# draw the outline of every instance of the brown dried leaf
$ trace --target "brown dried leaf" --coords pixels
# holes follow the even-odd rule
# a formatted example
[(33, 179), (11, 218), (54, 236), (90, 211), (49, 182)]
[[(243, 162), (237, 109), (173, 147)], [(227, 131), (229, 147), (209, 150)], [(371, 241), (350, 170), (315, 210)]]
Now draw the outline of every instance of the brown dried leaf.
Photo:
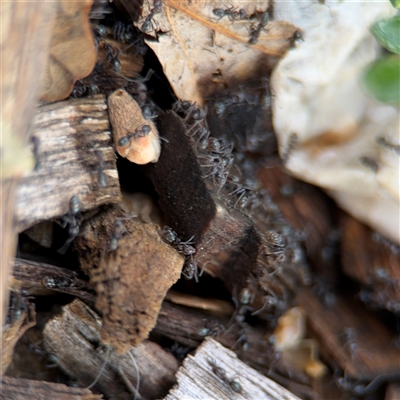
[[(226, 3), (185, 0), (166, 0), (160, 13), (154, 15), (151, 20), (152, 27), (147, 33), (158, 37), (158, 41), (147, 41), (148, 45), (155, 51), (174, 90), (179, 98), (195, 101), (202, 105), (205, 98), (211, 94), (217, 89), (258, 75), (268, 69), (276, 58), (282, 56), (291, 45), (291, 40), (297, 28), (285, 21), (270, 21), (265, 29), (261, 29), (257, 43), (249, 45), (251, 24), (256, 29), (262, 13), (268, 9), (268, 3), (255, 1), (243, 4), (237, 1)], [(212, 11), (217, 8), (246, 11), (247, 18), (234, 20), (226, 16), (219, 19)], [(143, 26), (152, 13), (152, 2), (147, 0), (143, 8), (144, 14), (137, 24), (143, 30), (148, 30)], [(254, 21), (249, 20), (250, 16), (254, 16)]]
[(50, 56), (48, 68), (43, 74), (42, 79), (42, 89), (40, 99), (47, 102), (53, 102), (68, 97), (72, 90), (75, 81), (89, 75), (95, 65), (96, 57), (96, 51), (88, 17), (93, 1), (94, 0), (86, 0), (73, 3), (63, 0), (60, 3), (56, 20), (53, 29), (50, 47)]

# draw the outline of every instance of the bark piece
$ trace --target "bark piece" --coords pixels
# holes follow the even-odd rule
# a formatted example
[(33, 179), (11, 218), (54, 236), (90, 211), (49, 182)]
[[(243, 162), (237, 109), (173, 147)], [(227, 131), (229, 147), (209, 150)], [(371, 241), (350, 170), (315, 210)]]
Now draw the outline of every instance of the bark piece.
[(139, 391), (142, 398), (158, 398), (164, 395), (175, 381), (175, 373), (178, 368), (177, 360), (155, 343), (146, 341), (135, 347), (128, 347), (127, 352), (122, 356), (112, 348), (102, 346), (100, 332), (102, 323), (100, 317), (80, 301), (76, 299), (74, 302), (64, 307), (61, 316), (57, 316), (47, 323), (44, 330), (45, 345), (49, 352), (55, 355), (59, 366), (68, 374), (85, 386), (90, 385), (98, 378), (94, 388), (108, 397), (113, 397), (123, 400), (133, 398), (126, 387), (122, 377), (126, 377), (132, 387), (137, 387), (137, 373), (141, 376)]
[(161, 149), (161, 145), (157, 129), (151, 120), (146, 120), (142, 114), (141, 108), (135, 100), (123, 89), (119, 89), (108, 97), (108, 101), (110, 120), (113, 130), (113, 137), (115, 146), (118, 153), (130, 161), (140, 165), (158, 161)]
[[(5, 325), (2, 335), (2, 342), (1, 347), (2, 351), (1, 364), (0, 374), (3, 375), (12, 361), (14, 348), (18, 341), (28, 329), (36, 325), (35, 311), (31, 305), (28, 305), (27, 311), (15, 310), (19, 317), (18, 319), (9, 323)], [(15, 316), (11, 315), (12, 319)]]
[(352, 217), (347, 215), (343, 215), (342, 219), (344, 234), (341, 243), (342, 252), (341, 254), (343, 269), (344, 273), (362, 284), (363, 288), (360, 295), (361, 299), (368, 304), (373, 304), (396, 313), (400, 311), (400, 247), (385, 239)]
[(121, 198), (114, 151), (112, 147), (106, 103), (104, 96), (99, 95), (91, 98), (81, 99), (70, 99), (66, 101), (47, 105), (40, 108), (35, 118), (32, 135), (37, 161), (37, 168), (21, 182), (16, 195), (16, 218), (20, 232), (40, 221), (62, 216), (69, 212), (69, 204), (73, 195), (77, 196), (80, 204), (80, 211), (91, 209), (107, 203), (118, 202)]
[(266, 400), (279, 399), (298, 399), (298, 397), (271, 380), (263, 376), (236, 358), (236, 354), (224, 347), (212, 338), (207, 338), (197, 350), (194, 356), (188, 355), (184, 361), (182, 367), (178, 370), (177, 377), (178, 383), (169, 393), (165, 400), (174, 400), (190, 398), (195, 399), (248, 399)]
[(63, 384), (32, 380), (24, 379), (18, 379), (6, 376), (2, 376), (1, 381), (2, 395), (4, 399), (23, 400), (31, 399), (34, 400), (52, 400), (56, 399), (61, 400), (98, 400), (103, 399), (103, 395), (93, 394), (87, 389), (70, 387)]
[(299, 304), (306, 312), (311, 330), (318, 339), (326, 359), (334, 360), (350, 378), (366, 381), (372, 381), (375, 377), (390, 376), (398, 372), (398, 364), (400, 357), (400, 351), (394, 344), (395, 337), (378, 318), (363, 308), (361, 304), (356, 303), (349, 298), (336, 296), (335, 301), (329, 306), (324, 305), (308, 290), (303, 289), (297, 296)]
[(120, 352), (124, 352), (132, 345), (136, 345), (146, 338), (155, 324), (160, 307), (168, 289), (179, 279), (183, 264), (183, 259), (177, 252), (163, 241), (158, 233), (159, 227), (153, 224), (144, 224), (136, 219), (126, 219), (122, 211), (116, 207), (95, 216), (82, 225), (81, 232), (75, 242), (75, 248), (78, 253), (81, 266), (85, 273), (89, 275), (91, 284), (97, 294), (96, 307), (103, 313), (103, 322), (101, 330), (101, 336), (103, 343), (112, 345)]
[(91, 303), (95, 302), (95, 295), (88, 290), (88, 283), (82, 280), (77, 278), (75, 274), (70, 270), (43, 263), (20, 259), (15, 259), (13, 270), (13, 277), (11, 281), (11, 287), (15, 290), (24, 290), (31, 295), (43, 295), (51, 293), (52, 291), (69, 294)]

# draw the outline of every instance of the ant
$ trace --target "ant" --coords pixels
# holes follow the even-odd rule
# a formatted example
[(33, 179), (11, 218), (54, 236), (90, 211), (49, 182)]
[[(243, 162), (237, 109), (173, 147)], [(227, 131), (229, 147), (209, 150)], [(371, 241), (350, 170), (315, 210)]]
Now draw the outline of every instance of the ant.
[(193, 256), (196, 252), (195, 246), (192, 246), (193, 242), (194, 236), (185, 242), (181, 241), (176, 232), (171, 228), (167, 226), (164, 226), (163, 231), (163, 235), (165, 240), (175, 247), (178, 252), (188, 258), (183, 269), (182, 274), (188, 279), (192, 279), (194, 278), (197, 283), (198, 281), (198, 277), (202, 275), (198, 273), (198, 269), (197, 264), (193, 261)]
[(212, 10), (213, 13), (218, 19), (219, 20), (227, 16), (231, 21), (245, 19), (247, 18), (247, 15), (246, 10), (242, 9), (238, 10), (240, 11), (235, 10), (233, 6), (229, 7), (231, 8), (226, 9), (216, 8)]
[(291, 48), (292, 47), (294, 47), (298, 42), (303, 41), (304, 41), (304, 39), (301, 32), (302, 31), (296, 30), (291, 37), (286, 40), (290, 43)]
[(118, 73), (120, 72), (122, 67), (120, 61), (119, 62), (119, 57), (122, 52), (119, 48), (115, 49), (111, 44), (107, 43), (104, 42), (104, 48), (106, 51), (106, 57), (110, 64), (111, 64), (111, 68), (114, 72)]
[(114, 39), (120, 42), (125, 43), (129, 43), (133, 40), (134, 36), (133, 27), (132, 25), (125, 24), (121, 21), (117, 21), (113, 27), (113, 31)]
[(242, 391), (242, 387), (241, 385), (236, 379), (232, 378), (228, 378), (224, 369), (218, 366), (217, 365), (213, 360), (209, 359), (207, 359), (208, 364), (210, 365), (213, 373), (222, 381), (230, 387), (233, 391), (237, 393), (241, 393)]
[(161, 12), (162, 6), (162, 0), (154, 0), (153, 4), (153, 8), (151, 9), (149, 14), (146, 18), (144, 22), (141, 27), (141, 31), (145, 33), (151, 30), (153, 26), (152, 19), (155, 15)]
[(142, 109), (142, 114), (145, 119), (150, 120), (158, 117), (158, 115), (154, 113), (152, 107), (148, 105), (145, 105)]
[(248, 42), (250, 44), (256, 44), (258, 40), (262, 30), (268, 31), (265, 28), (269, 22), (270, 18), (269, 12), (265, 11), (260, 17), (259, 20), (259, 24), (255, 26), (254, 22), (250, 27), (250, 38)]
[(132, 138), (137, 139), (135, 138), (143, 137), (147, 136), (151, 131), (151, 129), (150, 125), (145, 124), (135, 130), (132, 134), (125, 136), (121, 137), (118, 141), (118, 146), (123, 147), (124, 147), (129, 143)]
[(80, 212), (80, 205), (79, 198), (74, 194), (69, 201), (69, 212), (61, 218), (59, 225), (64, 229), (68, 224), (68, 233), (69, 237), (64, 244), (58, 251), (60, 254), (64, 254), (67, 250), (69, 246), (73, 239), (77, 236), (79, 232), (79, 228), (82, 221), (82, 216)]

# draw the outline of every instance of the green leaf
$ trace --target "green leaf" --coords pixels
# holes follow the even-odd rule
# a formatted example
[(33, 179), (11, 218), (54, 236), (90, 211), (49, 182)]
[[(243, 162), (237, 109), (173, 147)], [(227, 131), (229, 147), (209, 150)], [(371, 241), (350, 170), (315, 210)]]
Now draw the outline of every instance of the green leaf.
[(371, 27), (371, 32), (380, 44), (388, 50), (393, 53), (400, 54), (400, 17), (392, 17), (394, 18), (384, 19), (377, 22)]
[(366, 71), (364, 77), (364, 82), (370, 93), (379, 101), (391, 104), (400, 104), (400, 57), (393, 55), (379, 59), (369, 66)]
[(400, 8), (400, 0), (390, 0), (393, 7), (398, 8)]

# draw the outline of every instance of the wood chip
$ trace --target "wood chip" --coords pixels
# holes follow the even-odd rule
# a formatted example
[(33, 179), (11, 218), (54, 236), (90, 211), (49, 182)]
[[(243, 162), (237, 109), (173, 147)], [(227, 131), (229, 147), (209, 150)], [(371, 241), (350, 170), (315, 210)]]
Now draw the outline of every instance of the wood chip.
[(63, 307), (61, 315), (55, 317), (48, 322), (44, 329), (44, 343), (48, 351), (55, 355), (59, 366), (72, 377), (85, 386), (91, 385), (97, 379), (97, 383), (93, 387), (107, 397), (112, 397), (124, 400), (133, 398), (124, 382), (123, 377), (127, 378), (130, 386), (137, 387), (137, 372), (142, 379), (139, 388), (140, 395), (144, 398), (159, 398), (164, 395), (175, 381), (175, 373), (178, 368), (178, 364), (175, 358), (164, 350), (157, 344), (146, 341), (135, 347), (129, 347), (123, 356), (112, 348), (101, 345), (100, 331), (102, 324), (100, 317), (78, 299), (68, 305)]
[(42, 381), (23, 379), (18, 379), (5, 376), (1, 376), (1, 392), (4, 399), (23, 400), (29, 399), (34, 400), (99, 400), (104, 399), (102, 395), (91, 393), (89, 389), (76, 388), (61, 384)]
[(113, 345), (119, 352), (123, 353), (132, 345), (136, 345), (146, 338), (156, 323), (158, 313), (167, 291), (180, 277), (184, 259), (170, 246), (160, 238), (158, 225), (150, 224), (144, 224), (136, 219), (127, 219), (119, 208), (115, 207), (97, 215), (82, 225), (80, 234), (75, 241), (75, 250), (77, 251), (82, 269), (89, 275), (91, 284), (97, 294), (96, 307), (103, 313), (103, 322), (101, 330), (101, 336), (103, 343)]
[(69, 213), (69, 203), (72, 196), (78, 196), (81, 211), (92, 209), (106, 203), (115, 203), (121, 200), (121, 196), (115, 159), (115, 153), (112, 146), (105, 96), (99, 95), (90, 98), (80, 99), (70, 99), (66, 101), (50, 104), (39, 108), (33, 125), (32, 136), (34, 151), (36, 155), (37, 164), (36, 169), (23, 179), (17, 190), (16, 209), (17, 228), (21, 231), (41, 221), (61, 216)]
[(194, 356), (187, 356), (177, 374), (178, 383), (164, 400), (202, 399), (229, 400), (233, 399), (260, 400), (295, 400), (299, 398), (271, 380), (263, 376), (239, 360), (235, 354), (211, 338), (207, 338), (197, 350)]

